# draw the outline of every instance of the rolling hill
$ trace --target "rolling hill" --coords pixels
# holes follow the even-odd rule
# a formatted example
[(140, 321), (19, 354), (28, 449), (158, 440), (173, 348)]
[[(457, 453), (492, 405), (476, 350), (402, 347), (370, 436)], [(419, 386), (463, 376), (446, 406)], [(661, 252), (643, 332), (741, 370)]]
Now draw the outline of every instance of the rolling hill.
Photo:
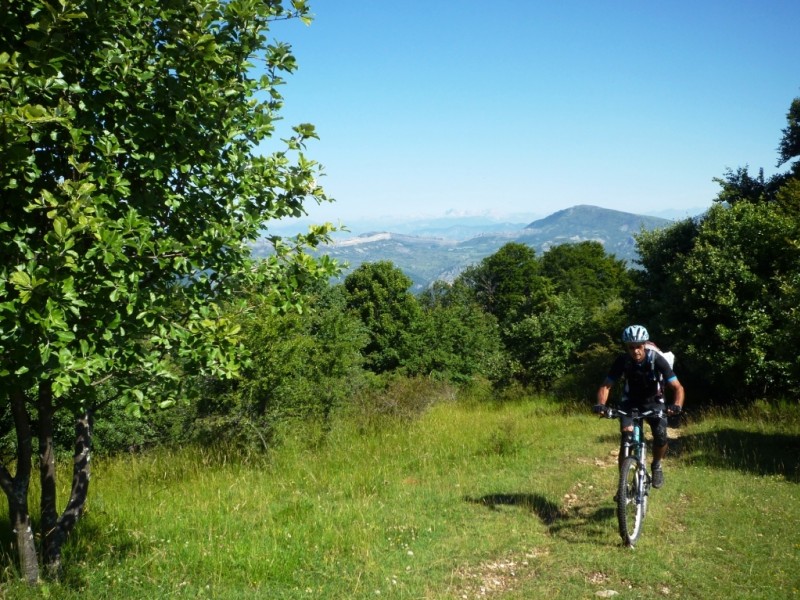
[[(637, 255), (633, 235), (643, 230), (652, 230), (670, 225), (670, 220), (584, 205), (578, 205), (552, 214), (523, 226), (509, 224), (508, 229), (498, 229), (496, 223), (484, 230), (472, 225), (476, 235), (467, 239), (460, 239), (456, 237), (422, 236), (384, 231), (375, 231), (336, 241), (319, 249), (317, 253), (326, 254), (349, 265), (345, 275), (364, 262), (391, 261), (412, 279), (416, 291), (422, 290), (436, 280), (452, 281), (465, 267), (479, 262), (509, 242), (524, 243), (534, 248), (539, 256), (555, 245), (591, 240), (600, 242), (608, 252), (632, 264)], [(259, 255), (259, 246), (254, 252)]]

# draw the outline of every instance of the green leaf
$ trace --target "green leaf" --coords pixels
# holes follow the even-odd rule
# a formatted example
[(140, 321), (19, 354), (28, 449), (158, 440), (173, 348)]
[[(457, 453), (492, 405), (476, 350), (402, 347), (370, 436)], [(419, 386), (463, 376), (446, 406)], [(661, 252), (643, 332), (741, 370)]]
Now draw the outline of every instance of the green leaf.
[(62, 217), (56, 217), (53, 222), (53, 228), (55, 233), (59, 240), (63, 240), (68, 230), (68, 225), (66, 220)]
[(32, 283), (30, 275), (24, 271), (15, 271), (9, 278), (12, 284), (19, 288), (32, 289)]

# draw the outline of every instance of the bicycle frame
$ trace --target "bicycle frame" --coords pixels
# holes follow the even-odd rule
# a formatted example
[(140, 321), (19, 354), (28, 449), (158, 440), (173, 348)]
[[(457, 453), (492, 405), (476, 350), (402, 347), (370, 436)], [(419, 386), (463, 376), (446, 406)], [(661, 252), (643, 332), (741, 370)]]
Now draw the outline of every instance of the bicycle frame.
[(627, 412), (617, 408), (608, 407), (605, 414), (606, 417), (611, 419), (626, 416), (631, 417), (633, 421), (633, 428), (631, 440), (623, 443), (621, 449), (624, 458), (631, 456), (635, 457), (642, 465), (646, 463), (647, 448), (644, 437), (644, 431), (643, 424), (646, 419), (650, 417), (663, 417), (667, 415), (666, 411), (662, 408), (639, 411), (639, 409), (635, 408)]
[(666, 415), (662, 408), (651, 410), (641, 411), (634, 409), (629, 412), (608, 407), (605, 416), (609, 418), (631, 417), (633, 421), (633, 430), (630, 440), (625, 440), (621, 446), (620, 469), (620, 477), (616, 499), (618, 506), (619, 531), (623, 541), (626, 545), (633, 547), (641, 532), (644, 519), (646, 515), (648, 498), (652, 480), (647, 468), (647, 448), (644, 437), (643, 423), (649, 416), (662, 417)]
[(623, 454), (623, 458), (630, 456), (635, 457), (641, 464), (646, 464), (647, 447), (644, 440), (644, 430), (643, 428), (644, 416), (639, 416), (639, 412), (636, 408), (631, 413), (627, 413), (617, 410), (618, 415), (623, 416), (631, 416), (633, 419), (633, 429), (631, 439), (623, 442), (621, 448)]

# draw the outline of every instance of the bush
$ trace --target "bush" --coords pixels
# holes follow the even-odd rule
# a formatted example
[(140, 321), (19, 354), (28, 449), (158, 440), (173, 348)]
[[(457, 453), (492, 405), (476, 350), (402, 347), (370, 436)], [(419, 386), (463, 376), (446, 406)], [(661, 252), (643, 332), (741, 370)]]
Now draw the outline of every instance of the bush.
[(356, 394), (349, 405), (345, 408), (345, 412), (357, 420), (362, 429), (372, 429), (397, 420), (405, 421), (414, 420), (432, 406), (440, 402), (453, 401), (457, 398), (458, 388), (450, 383), (422, 377), (395, 377), (373, 378), (373, 385)]
[(420, 326), (414, 340), (415, 350), (403, 365), (402, 371), (409, 376), (426, 376), (463, 384), (479, 379), (501, 380), (507, 368), (507, 359), (504, 352), (496, 319), (485, 311), (475, 302), (461, 301), (456, 294), (447, 289), (440, 298), (423, 295), (422, 302), (425, 310), (419, 322)]
[(577, 349), (587, 318), (587, 312), (583, 306), (568, 294), (561, 296), (554, 296), (544, 310), (539, 313), (528, 316), (511, 327), (507, 336), (507, 343), (511, 353), (520, 365), (520, 377), (522, 381), (544, 389), (548, 388), (568, 371), (573, 352)]
[(610, 366), (619, 351), (616, 344), (610, 340), (605, 344), (593, 344), (587, 349), (578, 353), (577, 358), (568, 374), (556, 381), (552, 389), (553, 394), (562, 401), (576, 401), (594, 404), (597, 391), (608, 372)]
[(341, 288), (327, 288), (310, 303), (308, 311), (301, 314), (275, 314), (268, 304), (255, 299), (253, 310), (242, 322), (246, 347), (249, 357), (248, 364), (237, 381), (207, 380), (200, 383), (201, 397), (184, 429), (187, 436), (203, 443), (222, 441), (247, 446), (268, 446), (278, 425), (283, 422), (302, 420), (325, 422), (334, 408), (342, 404), (364, 385), (364, 372), (361, 367), (361, 349), (367, 340), (361, 324), (345, 310)]

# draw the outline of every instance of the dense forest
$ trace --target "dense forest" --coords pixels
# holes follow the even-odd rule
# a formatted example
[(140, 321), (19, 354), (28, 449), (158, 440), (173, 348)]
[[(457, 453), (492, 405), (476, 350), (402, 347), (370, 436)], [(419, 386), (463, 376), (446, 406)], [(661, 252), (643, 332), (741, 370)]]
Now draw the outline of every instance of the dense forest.
[[(337, 284), (330, 283), (338, 265), (308, 251), (328, 240), (333, 227), (323, 224), (294, 239), (267, 237), (274, 250), (268, 259), (253, 260), (251, 248), (269, 222), (303, 213), (303, 203), (329, 201), (317, 182), (319, 165), (305, 157), (306, 144), (317, 136), (312, 125), (298, 124), (281, 148), (263, 156), (253, 150), (271, 137), (282, 102), (280, 87), (297, 66), (288, 46), (266, 36), (274, 20), (311, 18), (305, 2), (187, 2), (178, 7), (147, 3), (133, 20), (127, 2), (92, 3), (94, 13), (55, 11), (46, 2), (13, 3), (1, 28), (0, 87), (2, 91), (0, 247), (0, 376), (3, 390), (1, 487), (6, 495), (24, 577), (31, 582), (39, 578), (37, 551), (50, 574), (59, 573), (62, 546), (81, 514), (89, 488), (89, 448), (110, 452), (160, 443), (274, 444), (281, 429), (296, 420), (326, 422), (335, 411), (403, 411), (424, 409), (437, 386), (479, 389), (492, 398), (522, 387), (573, 401), (588, 401), (618, 345), (617, 335), (628, 322), (645, 323), (658, 345), (677, 354), (676, 369), (687, 390), (687, 405), (748, 403), (757, 399), (793, 401), (800, 379), (797, 351), (800, 333), (800, 98), (792, 101), (778, 151), (785, 171), (769, 178), (740, 169), (722, 174), (717, 204), (703, 216), (638, 236), (639, 265), (628, 265), (592, 242), (554, 247), (539, 256), (525, 244), (512, 243), (462, 272), (452, 284), (438, 282), (420, 294), (410, 293), (411, 279), (389, 261), (362, 265)], [(60, 515), (56, 507), (56, 458), (66, 447), (75, 452), (70, 499)], [(35, 542), (27, 497), (34, 464), (34, 442), (38, 442), (41, 540)], [(257, 77), (251, 68), (256, 59), (264, 70)]]

